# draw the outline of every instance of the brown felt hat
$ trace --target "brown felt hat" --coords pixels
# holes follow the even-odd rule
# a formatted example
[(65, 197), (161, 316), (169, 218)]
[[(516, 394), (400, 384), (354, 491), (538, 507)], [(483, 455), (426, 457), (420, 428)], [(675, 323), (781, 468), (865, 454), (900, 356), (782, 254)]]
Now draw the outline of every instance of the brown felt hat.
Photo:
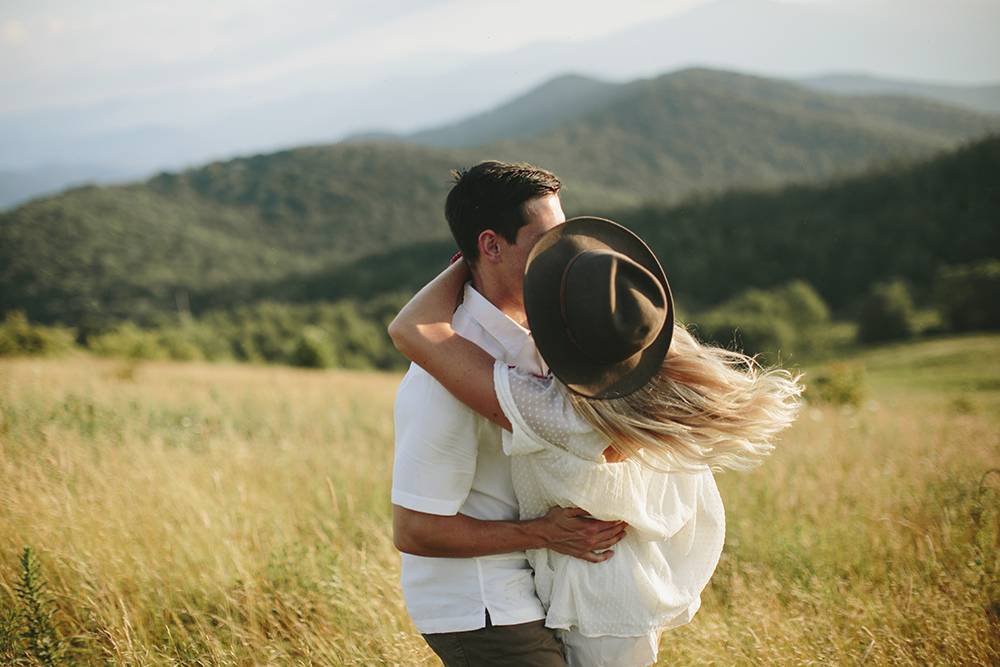
[(581, 216), (552, 229), (540, 238), (529, 255), (524, 277), (524, 299), (528, 323), (539, 351), (555, 376), (575, 392), (584, 396), (601, 399), (625, 396), (643, 387), (659, 370), (671, 343), (674, 320), (673, 302), (668, 282), (656, 257), (644, 242), (632, 232), (619, 224), (599, 218)]

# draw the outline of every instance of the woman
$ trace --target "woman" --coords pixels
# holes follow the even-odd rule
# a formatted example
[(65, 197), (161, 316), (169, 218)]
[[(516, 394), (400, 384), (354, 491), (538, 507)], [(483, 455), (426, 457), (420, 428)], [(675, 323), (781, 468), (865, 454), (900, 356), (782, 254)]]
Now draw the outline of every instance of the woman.
[(554, 506), (581, 507), (600, 520), (623, 520), (630, 526), (612, 558), (600, 563), (591, 563), (543, 549), (529, 552), (548, 626), (558, 630), (569, 667), (598, 666), (644, 667), (655, 663), (661, 631), (688, 622), (700, 605), (700, 594), (715, 570), (724, 542), (724, 511), (712, 474), (712, 468), (748, 469), (770, 450), (772, 437), (792, 422), (802, 386), (785, 371), (764, 372), (747, 356), (699, 344), (684, 328), (675, 324), (670, 287), (656, 257), (640, 239), (619, 224), (595, 218), (576, 218), (546, 233), (530, 252), (524, 280), (524, 301), (530, 330), (551, 373), (546, 377), (532, 376), (493, 360), (485, 351), (458, 336), (450, 326), (455, 304), (468, 272), (462, 261), (456, 263), (417, 294), (390, 325), (390, 335), (403, 353), (434, 376), (460, 400), (504, 428), (504, 450), (512, 456), (512, 475), (523, 519), (541, 516)]

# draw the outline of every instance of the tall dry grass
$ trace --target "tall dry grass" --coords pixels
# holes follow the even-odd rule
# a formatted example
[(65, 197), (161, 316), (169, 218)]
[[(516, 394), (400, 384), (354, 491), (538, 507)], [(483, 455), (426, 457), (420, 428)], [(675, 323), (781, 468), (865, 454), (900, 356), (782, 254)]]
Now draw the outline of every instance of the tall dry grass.
[(319, 373), (279, 368), (153, 363), (134, 366), (82, 358), (69, 361), (4, 361), (0, 374), (0, 605), (12, 605), (18, 555), (25, 545), (37, 550), (66, 635), (75, 637), (65, 656), (88, 664), (143, 665), (433, 664), (430, 654), (408, 620), (398, 587), (398, 560), (389, 535), (389, 495), (392, 453), (392, 402), (398, 377), (373, 373)]
[[(84, 664), (149, 665), (438, 665), (406, 617), (398, 587), (398, 557), (391, 546), (389, 512), (392, 441), (391, 407), (398, 376), (373, 373), (315, 372), (278, 368), (152, 363), (133, 366), (79, 358), (64, 361), (22, 360), (0, 362), (0, 610), (14, 606), (19, 554), (26, 545), (37, 550), (67, 645), (64, 656)], [(1000, 473), (986, 473), (1000, 466), (1000, 366), (1000, 338), (977, 338), (931, 346), (885, 349), (867, 357), (871, 396), (860, 408), (810, 405), (764, 467), (748, 474), (726, 473), (718, 477), (729, 520), (726, 552), (693, 623), (663, 635), (660, 665), (980, 665), (1000, 663), (1000, 559)]]

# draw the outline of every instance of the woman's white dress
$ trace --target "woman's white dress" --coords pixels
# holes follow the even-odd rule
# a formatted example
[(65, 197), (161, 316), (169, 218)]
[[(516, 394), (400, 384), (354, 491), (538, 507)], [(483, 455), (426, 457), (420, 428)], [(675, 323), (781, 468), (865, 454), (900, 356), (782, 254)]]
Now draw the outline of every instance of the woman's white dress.
[(548, 550), (529, 550), (528, 557), (534, 569), (537, 594), (547, 610), (546, 626), (588, 637), (647, 637), (690, 621), (700, 605), (700, 595), (715, 570), (725, 541), (724, 509), (711, 471), (660, 473), (633, 461), (604, 464), (603, 453), (610, 442), (575, 411), (563, 385), (550, 377), (538, 377), (497, 362), (494, 369), (496, 393), (514, 432), (504, 432), (504, 450), (512, 456), (512, 476), (523, 520), (543, 516), (554, 506), (579, 507), (601, 520), (623, 520), (629, 524), (625, 538), (614, 547), (615, 556), (601, 563), (592, 563)]

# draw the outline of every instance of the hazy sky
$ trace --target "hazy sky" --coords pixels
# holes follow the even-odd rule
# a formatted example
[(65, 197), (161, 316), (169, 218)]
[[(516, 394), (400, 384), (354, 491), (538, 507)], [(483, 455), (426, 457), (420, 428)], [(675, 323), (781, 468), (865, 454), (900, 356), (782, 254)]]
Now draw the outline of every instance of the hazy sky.
[[(108, 99), (226, 91), (254, 103), (312, 89), (370, 85), (382, 78), (406, 76), (415, 64), (504, 54), (536, 43), (580, 43), (679, 15), (712, 0), (627, 0), (615, 3), (593, 0), (506, 0), (502, 2), (477, 2), (470, 0), (98, 0), (2, 0), (0, 16), (0, 114), (39, 108), (94, 104)], [(841, 63), (835, 50), (804, 48), (787, 56), (788, 72), (815, 73), (848, 69), (909, 78), (977, 82), (1000, 82), (1000, 0), (785, 0), (771, 3), (792, 13), (803, 6), (855, 21), (882, 27), (883, 48), (858, 54), (843, 46)], [(895, 45), (909, 39), (926, 40), (927, 48), (941, 53), (936, 71), (918, 62), (907, 72)], [(746, 70), (746, 53), (721, 44), (709, 56), (694, 54), (691, 59), (713, 60), (709, 64)], [(622, 53), (621, 62), (606, 64), (621, 77), (647, 74), (647, 64)], [(783, 12), (774, 12), (774, 27), (780, 30)], [(941, 40), (926, 37), (940, 29)], [(735, 7), (743, 0), (724, 0)], [(673, 59), (683, 63), (683, 52)]]

